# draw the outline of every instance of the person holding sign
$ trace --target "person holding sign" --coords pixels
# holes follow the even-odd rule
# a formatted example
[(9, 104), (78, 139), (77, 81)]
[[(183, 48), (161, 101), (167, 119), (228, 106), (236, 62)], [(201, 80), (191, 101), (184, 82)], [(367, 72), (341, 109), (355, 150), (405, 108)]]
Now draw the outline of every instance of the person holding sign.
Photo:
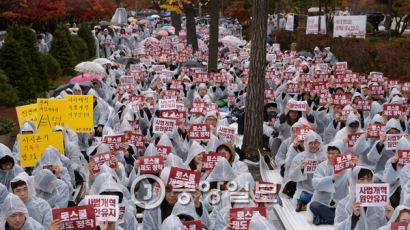
[(235, 151), (232, 145), (231, 145), (227, 143), (223, 143), (219, 145), (216, 150), (217, 153), (221, 153), (225, 155), (225, 159), (229, 162), (232, 168), (236, 173), (241, 174), (239, 173), (244, 173), (249, 171), (247, 164), (239, 160), (239, 156)]
[(348, 188), (348, 184), (350, 173), (349, 169), (341, 172), (334, 173), (334, 165), (333, 161), (335, 157), (345, 152), (345, 148), (343, 142), (339, 141), (333, 141), (327, 147), (327, 151), (328, 159), (318, 165), (313, 176), (312, 183), (314, 190), (312, 201), (309, 206), (314, 216), (313, 221), (314, 225), (328, 224), (333, 225), (334, 221), (336, 205), (338, 202), (349, 194)]
[(364, 132), (361, 128), (359, 114), (356, 110), (355, 112), (351, 111), (347, 117), (346, 123), (346, 127), (343, 128), (337, 132), (333, 140), (342, 140), (344, 143), (346, 149), (349, 149), (354, 151), (354, 149), (351, 149), (352, 147), (349, 148), (349, 135), (353, 135)]
[(41, 169), (34, 174), (34, 185), (35, 191), (38, 197), (43, 199), (47, 201), (52, 208), (63, 208), (67, 207), (71, 194), (68, 187), (66, 183), (59, 179), (48, 169)]
[(47, 230), (52, 221), (52, 217), (51, 208), (49, 204), (44, 200), (35, 196), (34, 189), (32, 182), (32, 178), (28, 177), (30, 176), (24, 172), (22, 172), (13, 179), (10, 184), (11, 192), (19, 197), (24, 203), (27, 208), (29, 215), (38, 222), (43, 225), (43, 226)]
[(381, 133), (380, 136), (379, 141), (376, 142), (371, 149), (367, 154), (368, 159), (373, 163), (372, 168), (375, 173), (375, 179), (383, 181), (383, 174), (386, 164), (389, 159), (395, 155), (394, 150), (387, 150), (387, 146), (391, 144), (386, 142), (386, 136), (390, 134), (402, 134), (403, 132), (402, 126), (400, 124), (399, 120), (391, 118), (386, 124), (384, 128), (384, 133)]
[(336, 207), (335, 216), (335, 221), (334, 223), (335, 229), (350, 230), (352, 229), (357, 230), (370, 230), (377, 229), (387, 223), (384, 207), (362, 207), (356, 196), (356, 184), (373, 184), (373, 172), (368, 168), (361, 166), (356, 166), (353, 170), (351, 174), (350, 185), (350, 194), (338, 202)]
[[(37, 133), (37, 129), (35, 124), (30, 120), (26, 120), (21, 127), (19, 134), (32, 134)], [(13, 146), (12, 152), (15, 158), (15, 159), (20, 160), (20, 154), (18, 141), (17, 138)]]
[(189, 150), (188, 153), (187, 160), (186, 158), (185, 165), (186, 165), (192, 170), (196, 170), (200, 172), (201, 172), (203, 179), (205, 179), (207, 175), (206, 173), (202, 173), (202, 161), (203, 155), (206, 151), (205, 150), (198, 142), (194, 141), (193, 141)]
[(12, 155), (12, 154), (9, 148), (3, 144), (0, 143), (0, 183), (1, 183), (7, 187), (8, 187), (10, 182), (15, 176), (24, 171), (17, 163), (17, 162)]
[(395, 209), (388, 223), (384, 226), (378, 229), (381, 230), (399, 230), (402, 228), (393, 228), (394, 225), (398, 223), (400, 223), (400, 226), (404, 226), (403, 230), (405, 229), (409, 229), (410, 223), (410, 208), (409, 206), (401, 205), (396, 208)]
[(29, 216), (27, 209), (23, 202), (19, 197), (13, 194), (9, 194), (5, 199), (1, 208), (0, 215), (2, 218), (0, 221), (0, 229), (15, 230), (21, 230), (25, 229), (32, 230), (44, 230), (43, 226), (35, 220)]
[(314, 189), (312, 185), (313, 173), (317, 165), (322, 161), (326, 160), (326, 156), (324, 152), (322, 141), (321, 137), (313, 131), (309, 131), (306, 136), (304, 143), (304, 152), (298, 154), (293, 160), (290, 167), (289, 179), (297, 183), (296, 188), (296, 192), (294, 196), (297, 200), (297, 204), (296, 211), (298, 212), (306, 210), (306, 205), (310, 202)]
[(385, 167), (384, 174), (385, 183), (389, 183), (390, 187), (390, 196), (389, 200), (393, 208), (395, 208), (401, 203), (403, 203), (405, 195), (406, 195), (404, 189), (403, 189), (408, 181), (405, 181), (405, 177), (400, 175), (406, 175), (407, 171), (405, 167), (409, 165), (408, 163), (405, 165), (399, 163), (400, 159), (399, 152), (405, 151), (410, 151), (410, 142), (407, 137), (402, 137), (398, 142), (396, 152), (393, 157), (387, 160)]

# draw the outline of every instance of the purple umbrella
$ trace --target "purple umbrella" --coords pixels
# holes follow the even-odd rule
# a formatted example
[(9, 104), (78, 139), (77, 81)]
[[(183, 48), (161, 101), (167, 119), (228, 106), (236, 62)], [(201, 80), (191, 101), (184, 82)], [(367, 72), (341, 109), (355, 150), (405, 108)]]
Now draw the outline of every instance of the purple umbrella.
[(101, 80), (102, 78), (102, 77), (98, 75), (85, 73), (86, 74), (81, 74), (73, 78), (72, 78), (70, 82), (72, 83), (76, 83), (89, 82), (93, 80)]

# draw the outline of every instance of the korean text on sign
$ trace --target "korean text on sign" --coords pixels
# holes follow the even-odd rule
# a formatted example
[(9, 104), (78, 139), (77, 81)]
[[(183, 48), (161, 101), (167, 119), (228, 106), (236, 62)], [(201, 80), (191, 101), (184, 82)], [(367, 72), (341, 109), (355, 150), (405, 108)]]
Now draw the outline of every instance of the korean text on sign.
[(334, 172), (336, 174), (341, 172), (346, 169), (354, 167), (353, 166), (353, 159), (354, 153), (350, 152), (340, 155), (336, 155), (332, 160)]
[(179, 191), (181, 192), (186, 191), (190, 192), (195, 191), (197, 186), (198, 186), (200, 178), (200, 172), (198, 171), (189, 170), (175, 167), (171, 167), (170, 172), (170, 173), (167, 185), (171, 187), (173, 191)]
[(255, 213), (258, 212), (263, 216), (266, 217), (266, 208), (262, 207), (258, 207), (256, 208), (231, 208), (230, 211), (231, 226), (230, 230), (248, 230), (250, 221)]
[(379, 183), (375, 184), (357, 184), (356, 187), (356, 196), (357, 202), (360, 202), (362, 207), (383, 207), (388, 203), (389, 199), (389, 184), (387, 183)]
[(410, 150), (398, 150), (397, 152), (399, 160), (398, 161), (398, 165), (404, 167), (402, 166), (406, 166), (405, 165), (410, 163)]
[(125, 136), (124, 134), (120, 134), (118, 135), (107, 135), (103, 137), (103, 143), (107, 144), (110, 148), (111, 150), (115, 152), (116, 151), (120, 151), (124, 150)]
[(45, 149), (50, 145), (57, 149), (62, 156), (64, 154), (63, 135), (61, 132), (51, 132), (47, 133), (25, 134), (19, 134), (17, 137), (20, 153), (20, 165), (23, 167), (33, 167), (41, 156)]
[(184, 226), (186, 230), (202, 230), (203, 228), (202, 229), (202, 224), (201, 220), (195, 220), (191, 221), (182, 221), (182, 223)]
[(386, 150), (396, 150), (397, 144), (399, 140), (403, 135), (404, 134), (386, 134), (385, 147)]
[(85, 205), (83, 206), (78, 206), (65, 208), (55, 209), (52, 210), (53, 219), (55, 220), (59, 219), (61, 222), (59, 229), (63, 230), (70, 229), (92, 230), (96, 229), (96, 223), (94, 209), (91, 205)]
[(225, 156), (221, 153), (210, 152), (203, 154), (202, 159), (202, 169), (205, 170), (209, 171), (213, 169), (217, 163), (220, 158), (224, 157)]
[(218, 136), (224, 138), (229, 141), (234, 141), (235, 139), (235, 132), (236, 132), (235, 128), (230, 127), (226, 126), (219, 126), (217, 132)]
[(310, 174), (314, 173), (317, 167), (323, 160), (313, 160), (309, 159), (311, 160), (307, 160), (307, 164), (304, 169), (304, 173), (309, 174)]
[(367, 133), (367, 138), (371, 138), (378, 139), (380, 137), (380, 133), (381, 133), (384, 126), (383, 124), (379, 123), (370, 123), (368, 124)]
[(119, 216), (119, 209), (118, 196), (108, 195), (86, 195), (85, 198), (85, 203), (92, 206), (94, 209), (95, 214), (97, 222), (98, 221), (110, 221), (114, 222), (118, 220)]
[(93, 97), (88, 95), (67, 95), (65, 96), (67, 107), (67, 122), (66, 120), (67, 127), (71, 129), (76, 132), (82, 132), (89, 133), (93, 131)]
[(16, 112), (18, 117), (19, 125), (21, 128), (23, 124), (23, 123), (28, 120), (32, 121), (35, 126), (37, 126), (38, 122), (37, 111), (38, 105), (36, 104), (30, 104), (28, 105), (20, 106), (16, 107)]
[(176, 121), (171, 119), (154, 118), (153, 125), (153, 133), (158, 134), (171, 134), (175, 125), (176, 125)]
[(101, 153), (90, 157), (91, 160), (94, 161), (95, 165), (92, 171), (94, 174), (99, 173), (102, 165), (105, 164), (114, 169), (117, 167), (117, 163), (111, 161), (111, 157), (115, 155), (114, 154), (113, 152), (104, 152), (106, 153)]
[(164, 167), (164, 157), (160, 156), (143, 156), (139, 158), (140, 164), (139, 168), (141, 174), (153, 174), (158, 173), (162, 171)]
[(58, 125), (64, 127), (67, 120), (66, 108), (66, 100), (58, 99), (37, 99), (38, 109), (38, 130), (41, 132), (51, 132), (54, 127)]
[(271, 182), (257, 181), (256, 182), (254, 186), (254, 201), (258, 203), (272, 203), (276, 201), (276, 196), (275, 196), (280, 190), (281, 184), (276, 184)]
[(306, 111), (308, 105), (306, 101), (295, 101), (288, 103), (288, 106), (289, 110), (298, 111)]
[(209, 140), (211, 136), (211, 131), (209, 125), (205, 124), (192, 124), (188, 132), (189, 138), (193, 140)]

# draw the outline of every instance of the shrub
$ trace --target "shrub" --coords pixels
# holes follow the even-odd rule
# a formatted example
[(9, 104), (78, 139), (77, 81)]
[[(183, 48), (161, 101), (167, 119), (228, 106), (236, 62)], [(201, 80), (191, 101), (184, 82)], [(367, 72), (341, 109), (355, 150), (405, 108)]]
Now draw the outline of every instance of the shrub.
[(35, 97), (34, 83), (28, 68), (26, 61), (23, 57), (23, 53), (22, 49), (17, 41), (11, 38), (7, 38), (6, 41), (0, 50), (0, 60), (2, 60), (0, 63), (0, 69), (3, 69), (7, 76), (13, 76), (9, 78), (10, 84), (16, 89), (20, 100), (26, 100)]
[(78, 32), (78, 36), (82, 38), (86, 44), (88, 49), (88, 58), (94, 58), (96, 54), (95, 42), (93, 34), (91, 32), (91, 28), (89, 24), (87, 23), (82, 23), (80, 27)]
[(50, 51), (50, 53), (57, 61), (60, 65), (63, 74), (68, 76), (73, 75), (75, 74), (74, 67), (76, 62), (74, 53), (70, 45), (69, 40), (71, 40), (70, 35), (67, 38), (67, 32), (69, 35), (68, 29), (63, 26), (64, 25), (59, 25), (56, 30), (55, 32)]
[(17, 92), (9, 82), (8, 78), (2, 69), (1, 71), (0, 69), (0, 106), (14, 106), (18, 103), (18, 99)]
[(45, 63), (46, 69), (47, 74), (49, 79), (53, 81), (57, 79), (58, 77), (62, 75), (62, 71), (60, 66), (56, 59), (52, 56), (49, 54), (41, 54), (42, 62)]
[(16, 130), (16, 124), (11, 120), (7, 118), (0, 118), (0, 135), (2, 135), (10, 133)]
[(87, 60), (89, 55), (88, 54), (88, 50), (87, 45), (82, 38), (76, 35), (72, 35), (71, 38), (71, 45), (73, 52), (76, 57), (77, 62), (81, 62)]

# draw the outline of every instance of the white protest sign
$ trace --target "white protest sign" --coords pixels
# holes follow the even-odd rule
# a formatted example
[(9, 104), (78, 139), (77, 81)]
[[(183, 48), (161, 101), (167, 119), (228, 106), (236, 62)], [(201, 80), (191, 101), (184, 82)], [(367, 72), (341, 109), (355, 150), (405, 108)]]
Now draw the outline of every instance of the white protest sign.
[(399, 140), (403, 135), (404, 134), (386, 134), (385, 147), (386, 150), (396, 150), (397, 144)]
[(354, 36), (357, 38), (365, 38), (366, 32), (366, 25), (367, 19), (366, 15), (361, 15), (357, 16), (334, 16), (334, 30), (333, 37), (340, 37), (338, 36), (345, 37)]
[(119, 216), (119, 200), (118, 196), (108, 195), (86, 195), (85, 198), (85, 203), (94, 207), (95, 214), (97, 222), (98, 221), (107, 221), (114, 222), (118, 220)]
[(309, 159), (307, 159), (307, 163), (304, 169), (304, 173), (309, 174), (310, 174), (314, 173), (317, 167), (323, 160)]
[[(307, 18), (306, 33), (307, 34), (318, 34), (318, 30), (319, 16), (311, 16)], [(326, 34), (326, 16), (321, 16), (321, 20), (320, 31), (321, 34)]]
[(389, 200), (389, 184), (387, 183), (379, 183), (377, 184), (356, 184), (356, 196), (357, 202), (360, 202), (362, 207), (384, 207), (387, 203)]
[(176, 110), (177, 108), (176, 99), (160, 99), (158, 102), (159, 106), (159, 110), (161, 111), (166, 110)]
[(176, 124), (176, 120), (159, 118), (154, 118), (153, 125), (153, 133), (158, 134), (171, 134), (173, 130), (173, 128)]
[(288, 106), (289, 110), (298, 111), (306, 111), (306, 109), (308, 105), (306, 101), (294, 101), (289, 103), (288, 102)]

